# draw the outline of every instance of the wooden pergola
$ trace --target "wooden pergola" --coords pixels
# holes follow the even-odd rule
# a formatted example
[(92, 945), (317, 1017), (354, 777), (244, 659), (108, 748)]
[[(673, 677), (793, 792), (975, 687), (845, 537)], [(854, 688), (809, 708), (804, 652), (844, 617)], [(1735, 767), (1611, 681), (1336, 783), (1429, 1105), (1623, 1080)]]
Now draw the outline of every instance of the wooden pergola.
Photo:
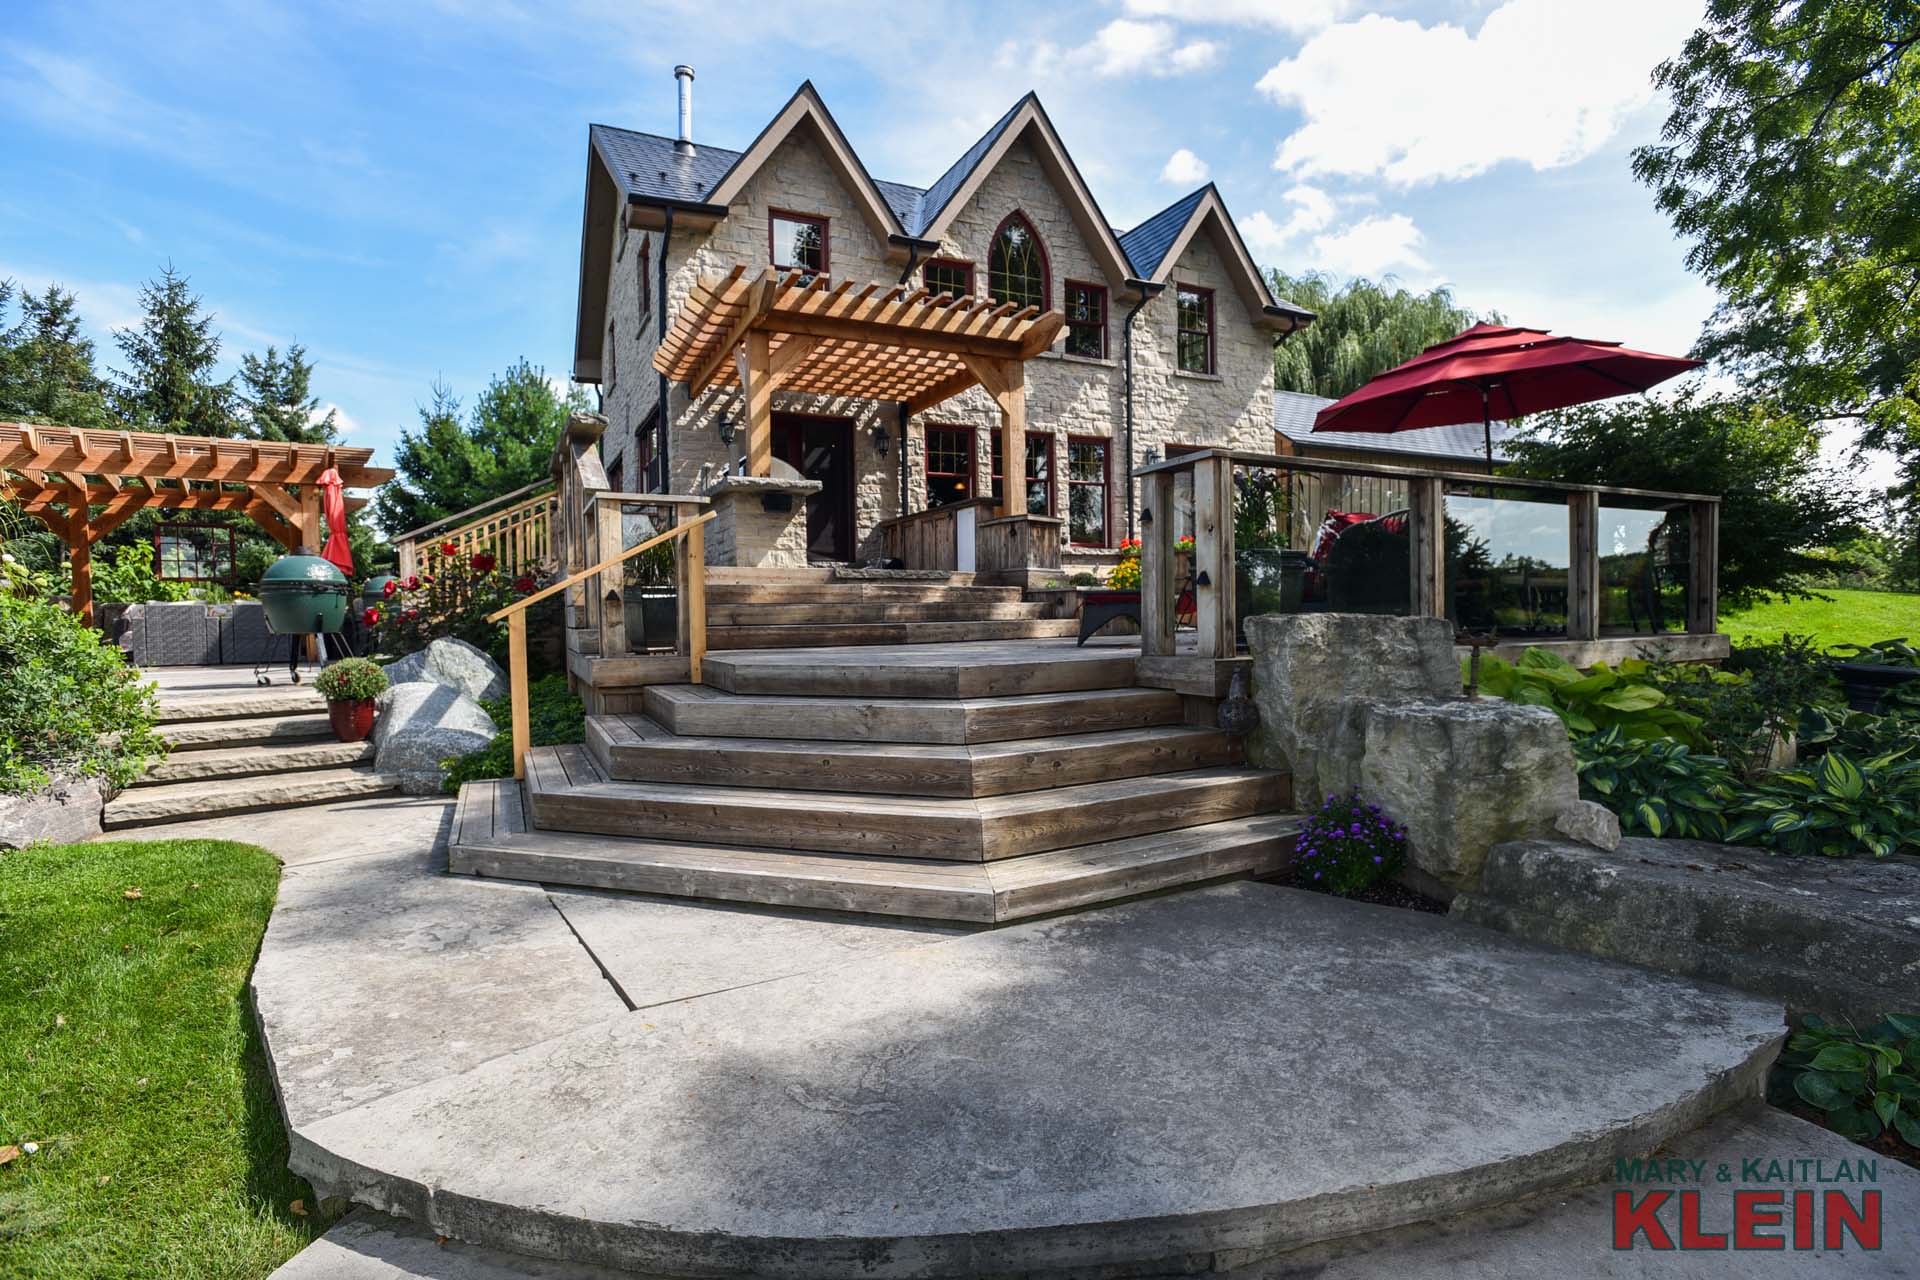
[[(370, 488), (394, 477), (391, 470), (368, 466), (373, 450), (148, 433), (0, 423), (0, 484), (6, 498), (46, 525), (68, 545), (72, 571), (72, 607), (83, 619), (92, 622), (91, 546), (140, 510), (245, 512), (288, 551), (321, 546), (321, 474), (334, 467), (347, 488)], [(365, 499), (347, 498), (349, 511), (365, 505)]]
[[(1052, 346), (1066, 322), (1061, 312), (940, 294), (905, 285), (839, 283), (766, 269), (754, 277), (737, 265), (726, 277), (704, 279), (695, 286), (653, 358), (654, 368), (698, 396), (710, 386), (739, 384), (744, 401), (748, 472), (770, 475), (772, 460), (772, 393), (779, 390), (904, 403), (917, 413), (978, 385), (994, 397), (1001, 413), (1004, 475), (1025, 475), (1025, 361)], [(1024, 514), (1024, 486), (1008, 484), (1003, 491), (1004, 514)]]

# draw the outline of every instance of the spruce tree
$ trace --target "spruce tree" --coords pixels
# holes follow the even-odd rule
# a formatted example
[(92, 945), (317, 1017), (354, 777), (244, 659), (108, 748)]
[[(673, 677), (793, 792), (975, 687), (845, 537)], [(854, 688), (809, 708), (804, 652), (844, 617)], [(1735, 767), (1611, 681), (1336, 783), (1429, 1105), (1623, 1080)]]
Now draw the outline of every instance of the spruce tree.
[(312, 363), (306, 359), (304, 347), (294, 342), (282, 356), (271, 344), (262, 357), (251, 353), (243, 355), (238, 376), (237, 398), (243, 433), (253, 440), (314, 444), (334, 443), (339, 437), (335, 413), (331, 408), (323, 418), (314, 419), (321, 401), (311, 393)]
[[(82, 428), (100, 428), (112, 425), (101, 382), (95, 371), (93, 343), (81, 333), (74, 295), (51, 283), (39, 297), (27, 292), (20, 296), (21, 319), (15, 326), (0, 333), (0, 416), (21, 417)], [(0, 282), (0, 322), (4, 322), (14, 288), (11, 282)]]
[(188, 278), (175, 272), (170, 263), (159, 278), (145, 283), (140, 296), (144, 314), (137, 328), (117, 330), (114, 337), (129, 367), (118, 374), (117, 396), (123, 416), (143, 429), (182, 434), (229, 436), (235, 434), (231, 381), (212, 378), (222, 341), (213, 327), (214, 315), (203, 311), (201, 299), (191, 293)]

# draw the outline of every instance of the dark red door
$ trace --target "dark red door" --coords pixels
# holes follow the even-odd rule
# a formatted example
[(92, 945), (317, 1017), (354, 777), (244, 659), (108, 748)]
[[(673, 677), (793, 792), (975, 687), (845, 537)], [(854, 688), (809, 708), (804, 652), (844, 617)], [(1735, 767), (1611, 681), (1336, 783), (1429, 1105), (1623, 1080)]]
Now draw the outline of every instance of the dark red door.
[(853, 426), (852, 419), (776, 413), (772, 420), (774, 453), (808, 479), (822, 482), (822, 490), (806, 499), (809, 559), (846, 561), (852, 558), (854, 545), (853, 490)]

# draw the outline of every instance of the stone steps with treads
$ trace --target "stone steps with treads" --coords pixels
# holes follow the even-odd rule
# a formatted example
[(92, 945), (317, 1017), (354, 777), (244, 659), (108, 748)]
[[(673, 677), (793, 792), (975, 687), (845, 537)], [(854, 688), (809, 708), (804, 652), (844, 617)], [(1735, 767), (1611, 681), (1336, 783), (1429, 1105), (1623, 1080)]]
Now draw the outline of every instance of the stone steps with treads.
[(1037, 617), (1020, 619), (917, 622), (727, 626), (709, 627), (708, 646), (715, 650), (773, 647), (813, 647), (850, 645), (926, 644), (1077, 636), (1079, 620)]
[(162, 723), (158, 730), (175, 752), (241, 747), (248, 745), (284, 744), (332, 738), (332, 731), (328, 715), (322, 710), (317, 713), (215, 720), (202, 720)]
[(870, 697), (975, 698), (1133, 687), (1139, 658), (1136, 644), (1097, 641), (1082, 648), (1067, 640), (1037, 642), (1023, 640), (895, 649), (871, 646), (801, 649), (774, 649), (710, 654), (704, 665), (703, 684), (731, 693)]
[(336, 801), (392, 793), (395, 785), (368, 766), (309, 770), (234, 778), (205, 779), (130, 788), (107, 802), (102, 826), (114, 830)]
[(263, 745), (180, 751), (150, 768), (139, 781), (141, 786), (180, 783), (198, 779), (232, 778), (318, 769), (339, 768), (374, 760), (373, 742), (340, 743), (329, 738), (297, 742), (290, 745)]
[(811, 739), (862, 742), (975, 743), (1183, 723), (1184, 714), (1179, 695), (1168, 691), (1138, 688), (1104, 689), (983, 698), (875, 698), (851, 696), (739, 695), (701, 685), (654, 685), (643, 690), (644, 713), (675, 735), (752, 738), (778, 734)]

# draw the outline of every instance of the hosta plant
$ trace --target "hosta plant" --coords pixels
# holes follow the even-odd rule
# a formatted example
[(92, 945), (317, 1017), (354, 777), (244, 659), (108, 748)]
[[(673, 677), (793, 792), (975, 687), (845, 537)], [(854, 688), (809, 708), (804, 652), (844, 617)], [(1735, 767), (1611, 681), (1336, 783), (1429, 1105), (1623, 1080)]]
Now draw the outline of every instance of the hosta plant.
[(1840, 751), (1829, 751), (1807, 767), (1769, 774), (1752, 784), (1737, 806), (1725, 839), (1731, 843), (1751, 843), (1793, 854), (1843, 857), (1866, 851), (1880, 858), (1901, 851), (1920, 852), (1920, 761), (1896, 755), (1857, 759)]
[(1636, 739), (1675, 738), (1697, 749), (1706, 745), (1700, 734), (1700, 718), (1676, 708), (1652, 679), (1648, 662), (1630, 658), (1614, 668), (1602, 662), (1586, 672), (1547, 650), (1528, 648), (1514, 663), (1482, 656), (1479, 675), (1479, 690), (1510, 701), (1554, 709), (1574, 735), (1591, 734), (1617, 728), (1626, 737)]
[(1583, 797), (1602, 804), (1617, 814), (1626, 835), (1726, 840), (1729, 826), (1727, 812), (1737, 798), (1735, 776), (1724, 759), (1692, 751), (1686, 744), (1669, 738), (1628, 738), (1618, 726), (1573, 740), (1574, 755)]
[(1920, 669), (1920, 650), (1903, 638), (1879, 641), (1869, 645), (1849, 644), (1840, 644), (1833, 647), (1845, 653), (1843, 661), (1877, 665)]
[(1920, 1013), (1888, 1014), (1881, 1022), (1863, 1031), (1809, 1016), (1779, 1057), (1777, 1078), (1801, 1101), (1825, 1113), (1827, 1127), (1858, 1142), (1871, 1142), (1891, 1133), (1911, 1148), (1920, 1149)]

